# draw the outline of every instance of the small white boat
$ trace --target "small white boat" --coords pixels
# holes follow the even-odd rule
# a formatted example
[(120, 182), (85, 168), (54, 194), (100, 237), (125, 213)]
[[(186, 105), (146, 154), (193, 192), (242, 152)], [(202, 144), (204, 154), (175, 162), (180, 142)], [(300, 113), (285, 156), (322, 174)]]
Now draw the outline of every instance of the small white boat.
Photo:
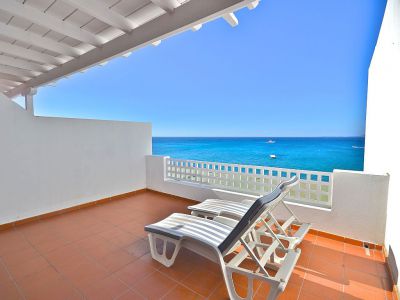
[(272, 159), (276, 159), (276, 155), (275, 154), (271, 154), (268, 156)]
[(268, 140), (267, 143), (272, 144), (276, 142), (272, 140)]

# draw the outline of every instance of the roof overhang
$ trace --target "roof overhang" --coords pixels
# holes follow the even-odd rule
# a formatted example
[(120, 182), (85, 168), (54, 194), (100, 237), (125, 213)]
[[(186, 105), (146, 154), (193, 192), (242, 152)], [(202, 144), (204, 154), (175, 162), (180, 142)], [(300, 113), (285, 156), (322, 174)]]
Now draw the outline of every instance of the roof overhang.
[[(138, 1), (122, 0), (64, 0), (50, 1), (48, 6), (43, 6), (43, 0), (25, 0), (23, 4), (18, 0), (1, 0), (0, 7), (0, 89), (10, 98), (23, 94), (30, 89), (49, 84), (76, 72), (83, 71), (93, 66), (103, 64), (112, 58), (120, 56), (127, 56), (133, 51), (151, 44), (156, 45), (162, 40), (186, 30), (198, 30), (202, 24), (222, 17), (232, 26), (237, 26), (237, 20), (233, 13), (245, 7), (251, 9), (258, 5), (258, 0), (145, 0)], [(132, 3), (142, 2), (139, 7), (131, 7)], [(10, 19), (7, 23), (1, 21)]]

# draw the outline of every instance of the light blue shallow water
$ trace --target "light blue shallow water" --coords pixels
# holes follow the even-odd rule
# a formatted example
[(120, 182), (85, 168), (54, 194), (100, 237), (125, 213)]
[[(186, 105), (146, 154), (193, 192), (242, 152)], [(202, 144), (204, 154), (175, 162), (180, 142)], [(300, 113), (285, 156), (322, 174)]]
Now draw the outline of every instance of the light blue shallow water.
[[(335, 169), (358, 170), (363, 170), (364, 154), (364, 138), (359, 137), (351, 138), (201, 138), (153, 137), (153, 155), (167, 155), (174, 158), (199, 160), (269, 166), (297, 169), (324, 171), (331, 171)], [(276, 155), (276, 159), (269, 158), (271, 154)]]

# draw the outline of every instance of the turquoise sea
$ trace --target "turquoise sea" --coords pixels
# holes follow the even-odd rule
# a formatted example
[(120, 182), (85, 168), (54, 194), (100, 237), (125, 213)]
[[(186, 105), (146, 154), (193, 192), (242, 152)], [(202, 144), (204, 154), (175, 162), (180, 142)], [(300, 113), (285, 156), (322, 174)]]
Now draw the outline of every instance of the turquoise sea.
[[(184, 137), (153, 137), (153, 155), (167, 155), (173, 158), (187, 159), (255, 165), (270, 166), (285, 168), (326, 171), (331, 171), (335, 169), (358, 170), (363, 170), (364, 154), (364, 137), (327, 138), (228, 138)], [(275, 159), (271, 158), (270, 155), (276, 155)]]

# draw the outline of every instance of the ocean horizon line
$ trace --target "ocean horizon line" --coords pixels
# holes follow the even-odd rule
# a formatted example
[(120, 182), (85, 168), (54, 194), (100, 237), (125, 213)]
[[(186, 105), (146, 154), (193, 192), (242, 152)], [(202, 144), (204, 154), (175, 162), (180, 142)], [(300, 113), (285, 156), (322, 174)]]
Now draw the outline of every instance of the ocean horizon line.
[(365, 140), (365, 136), (153, 136), (153, 138), (364, 138)]

